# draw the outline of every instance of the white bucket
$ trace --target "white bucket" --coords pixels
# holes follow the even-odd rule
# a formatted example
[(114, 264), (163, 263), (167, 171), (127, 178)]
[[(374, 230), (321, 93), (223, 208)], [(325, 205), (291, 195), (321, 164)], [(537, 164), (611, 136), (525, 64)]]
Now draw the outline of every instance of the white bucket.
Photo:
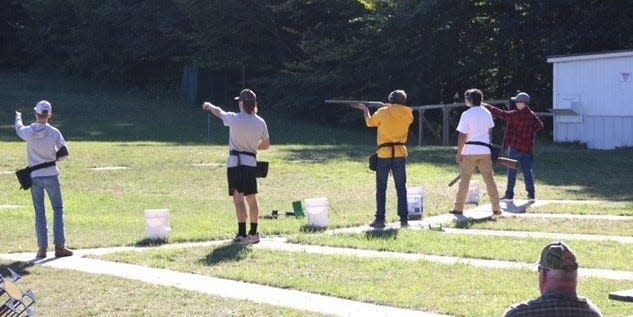
[(424, 209), (424, 192), (423, 187), (408, 187), (407, 190), (407, 199), (408, 215), (408, 219), (416, 220), (421, 219)]
[(306, 215), (307, 215), (308, 225), (312, 227), (319, 228), (324, 228), (328, 226), (328, 219), (329, 203), (327, 198), (310, 198), (308, 199), (304, 199), (303, 207)]
[(170, 222), (170, 213), (169, 209), (149, 209), (145, 211), (145, 216), (147, 232), (147, 238), (153, 240), (163, 240), (167, 239), (171, 231)]
[(477, 180), (471, 180), (469, 184), (468, 191), (465, 203), (476, 204), (478, 205), (480, 201), (480, 192), (479, 181)]

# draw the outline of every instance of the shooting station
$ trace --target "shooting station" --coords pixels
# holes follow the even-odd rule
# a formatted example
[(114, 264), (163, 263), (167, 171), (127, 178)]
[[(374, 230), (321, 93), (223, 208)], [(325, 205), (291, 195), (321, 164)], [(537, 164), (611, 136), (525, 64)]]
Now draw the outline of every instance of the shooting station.
[(633, 51), (605, 52), (604, 53), (552, 56), (546, 61), (553, 64), (553, 97), (554, 129), (553, 133), (555, 142), (578, 142), (586, 144), (589, 149), (610, 149), (633, 146), (633, 108), (629, 105), (633, 99)]

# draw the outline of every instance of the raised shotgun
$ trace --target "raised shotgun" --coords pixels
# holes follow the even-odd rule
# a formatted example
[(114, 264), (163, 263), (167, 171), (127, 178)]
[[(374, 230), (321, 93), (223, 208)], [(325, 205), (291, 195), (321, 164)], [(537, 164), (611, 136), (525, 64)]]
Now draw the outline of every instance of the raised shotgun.
[(354, 100), (353, 100), (326, 100), (323, 102), (333, 104), (349, 104), (349, 105), (358, 103), (362, 103), (366, 105), (368, 107), (372, 107), (376, 108), (381, 107), (385, 105), (383, 102), (377, 101)]

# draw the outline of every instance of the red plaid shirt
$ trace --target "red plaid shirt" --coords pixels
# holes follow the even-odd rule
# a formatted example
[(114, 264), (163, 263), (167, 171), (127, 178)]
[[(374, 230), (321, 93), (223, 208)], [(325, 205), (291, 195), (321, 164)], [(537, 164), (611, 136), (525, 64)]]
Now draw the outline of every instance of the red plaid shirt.
[(524, 153), (532, 153), (534, 146), (535, 136), (538, 131), (542, 130), (544, 126), (542, 122), (534, 112), (527, 106), (520, 110), (515, 110), (505, 111), (489, 105), (484, 106), (490, 111), (494, 118), (497, 118), (506, 121), (506, 128), (503, 141), (503, 147), (507, 149), (510, 147)]

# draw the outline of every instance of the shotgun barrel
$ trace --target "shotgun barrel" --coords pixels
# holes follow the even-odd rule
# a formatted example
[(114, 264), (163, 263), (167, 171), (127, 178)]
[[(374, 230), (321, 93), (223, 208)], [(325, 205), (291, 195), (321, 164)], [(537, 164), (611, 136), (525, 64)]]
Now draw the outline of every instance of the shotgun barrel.
[(323, 102), (331, 104), (349, 104), (349, 105), (358, 103), (362, 103), (366, 105), (368, 107), (380, 107), (384, 106), (384, 103), (379, 101), (375, 101), (355, 100), (326, 100)]

